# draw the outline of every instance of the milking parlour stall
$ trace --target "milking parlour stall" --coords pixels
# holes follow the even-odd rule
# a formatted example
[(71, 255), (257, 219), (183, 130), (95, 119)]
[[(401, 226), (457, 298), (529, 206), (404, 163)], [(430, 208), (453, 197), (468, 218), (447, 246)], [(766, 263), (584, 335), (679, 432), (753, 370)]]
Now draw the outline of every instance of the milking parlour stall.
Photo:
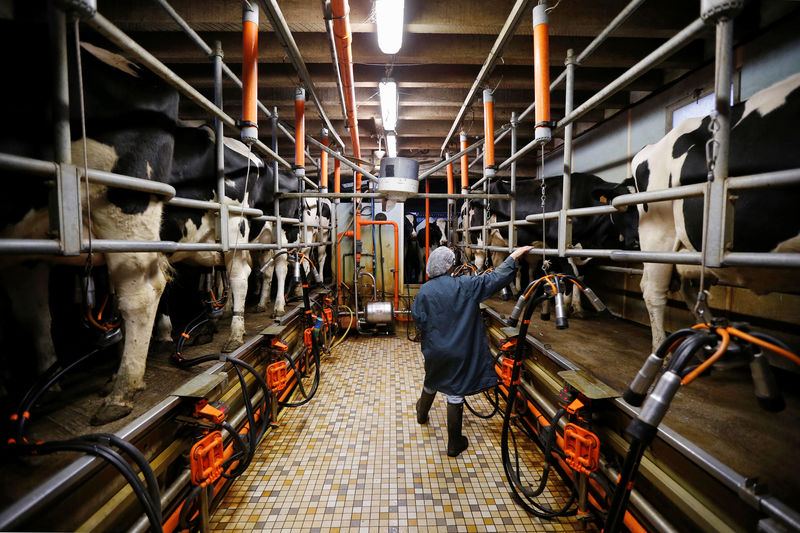
[(784, 0), (606, 0), (535, 0), (426, 2), (418, 0), (148, 0), (11, 0), (0, 3), (0, 35), (6, 50), (0, 161), (0, 330), (5, 451), (0, 469), (0, 531), (436, 531), (800, 532), (800, 486), (795, 448), (800, 439), (800, 94), (800, 4)]

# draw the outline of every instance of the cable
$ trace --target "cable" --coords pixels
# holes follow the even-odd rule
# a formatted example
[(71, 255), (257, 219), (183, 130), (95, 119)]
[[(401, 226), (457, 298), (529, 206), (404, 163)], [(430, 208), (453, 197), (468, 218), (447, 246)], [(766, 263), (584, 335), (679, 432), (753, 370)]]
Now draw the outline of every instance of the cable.
[(489, 419), (493, 417), (498, 411), (499, 403), (498, 399), (499, 397), (499, 385), (496, 385), (493, 389), (495, 398), (493, 403), (489, 398), (489, 391), (483, 391), (489, 403), (493, 406), (493, 410), (488, 414), (484, 414), (477, 411), (468, 403), (466, 398), (464, 398), (464, 404), (472, 414), (479, 418), (484, 419)]

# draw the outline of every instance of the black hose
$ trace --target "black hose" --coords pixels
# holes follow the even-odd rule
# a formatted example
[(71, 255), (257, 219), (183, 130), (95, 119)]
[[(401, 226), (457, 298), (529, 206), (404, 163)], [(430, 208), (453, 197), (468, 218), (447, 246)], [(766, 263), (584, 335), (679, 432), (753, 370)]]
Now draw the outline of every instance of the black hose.
[(189, 520), (189, 516), (191, 505), (197, 498), (204, 487), (200, 485), (195, 485), (190, 491), (184, 501), (179, 516), (178, 529), (182, 531), (187, 529), (191, 530), (191, 527), (197, 522)]
[[(552, 509), (535, 502), (534, 497), (542, 492), (544, 488), (533, 490), (523, 485), (519, 475), (518, 453), (515, 458), (516, 470), (511, 462), (509, 451), (509, 435), (510, 433), (516, 452), (515, 438), (510, 427), (511, 417), (516, 399), (518, 387), (517, 383), (520, 378), (521, 364), (514, 364), (506, 401), (506, 407), (501, 436), (501, 455), (506, 477), (512, 492), (524, 509), (538, 518), (550, 518), (574, 515), (577, 511), (571, 508), (578, 497), (574, 487), (571, 487), (571, 496), (565, 505), (560, 509)], [(523, 319), (518, 336), (518, 340), (514, 356), (515, 361), (521, 362), (524, 343), (530, 319), (534, 309), (538, 304), (546, 299), (546, 295), (535, 296), (543, 291), (541, 283), (530, 297), (523, 313)], [(552, 458), (545, 456), (545, 460), (548, 465)]]
[[(488, 414), (481, 413), (475, 410), (467, 401), (466, 396), (464, 399), (464, 404), (472, 414), (479, 418), (484, 419), (489, 419), (493, 417), (498, 411), (499, 401), (498, 402), (499, 392), (499, 386), (493, 387), (495, 399), (493, 403), (490, 399), (489, 402), (493, 407), (493, 410)], [(484, 390), (484, 393), (488, 399), (489, 392)]]
[[(315, 366), (315, 374), (311, 392), (307, 394), (302, 383), (302, 378), (290, 357), (287, 353), (287, 358), (294, 371), (299, 386), (304, 397), (302, 401), (291, 403), (278, 401), (279, 406), (292, 408), (303, 406), (313, 399), (318, 389), (321, 375), (320, 376), (321, 356), (317, 338), (312, 333), (311, 338), (311, 351)], [(314, 326), (313, 322), (309, 291), (306, 274), (304, 269), (300, 267), (304, 308), (304, 315), (307, 328)]]

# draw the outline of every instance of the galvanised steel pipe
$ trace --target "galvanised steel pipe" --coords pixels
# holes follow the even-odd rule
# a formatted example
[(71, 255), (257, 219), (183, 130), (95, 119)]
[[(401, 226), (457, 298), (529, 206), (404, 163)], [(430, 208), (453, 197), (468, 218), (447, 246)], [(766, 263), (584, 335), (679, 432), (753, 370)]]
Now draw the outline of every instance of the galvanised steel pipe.
[[(154, 0), (176, 23), (190, 39), (205, 55), (211, 57), (216, 53), (212, 49), (165, 0)], [(222, 67), (223, 73), (230, 78), (239, 89), (243, 89), (243, 83), (235, 73), (223, 62)], [(283, 124), (279, 122), (279, 128), (293, 144), (295, 141), (294, 136)], [(272, 114), (268, 108), (261, 102), (257, 100), (256, 105), (268, 118), (272, 118)], [(311, 157), (310, 153), (307, 152), (307, 156)]]
[[(222, 203), (216, 202), (199, 200), (177, 197), (168, 200), (167, 204), (172, 206), (179, 207), (197, 209), (211, 211), (220, 211)], [(259, 209), (231, 205), (227, 205), (227, 210), (232, 213), (258, 217), (263, 216), (263, 212)]]
[(507, 45), (513, 37), (527, 10), (533, 0), (516, 0), (489, 54), (484, 62), (465, 99), (441, 147), (440, 155), (444, 153), (452, 137), (461, 123), (466, 112), (473, 99), (494, 68), (498, 60), (500, 60)]
[[(609, 258), (614, 261), (631, 262), (640, 262), (663, 263), (701, 265), (701, 254), (698, 252), (647, 252), (625, 251), (613, 251), (609, 254)], [(573, 254), (578, 256), (581, 254)]]
[[(224, 126), (220, 118), (215, 118), (215, 161), (217, 198), (222, 202), (226, 195), (225, 173)], [(214, 75), (214, 102), (222, 111), (223, 107), (222, 68), (222, 50), (220, 41), (215, 41), (215, 47), (213, 55)], [(221, 203), (219, 210), (219, 239), (223, 251), (227, 251), (229, 247), (229, 213), (226, 204)], [(255, 30), (257, 41), (257, 22)], [(257, 127), (256, 125), (255, 135), (257, 139)], [(243, 128), (242, 134), (243, 140), (245, 136)], [(247, 10), (243, 2), (243, 10)], [(257, 21), (257, 7), (255, 17)], [(243, 101), (243, 109), (246, 107)]]
[(445, 159), (419, 175), (418, 180), (421, 181), (428, 178), (431, 175), (453, 161), (482, 145), (484, 143), (484, 139), (480, 139), (480, 140), (463, 149), (459, 152)]
[(780, 187), (800, 184), (800, 168), (796, 169), (769, 172), (737, 177), (729, 177), (726, 181), (726, 186), (728, 190), (742, 190), (766, 187)]
[(735, 252), (729, 252), (724, 255), (722, 263), (725, 266), (751, 266), (775, 268), (800, 268), (800, 253), (757, 253)]
[(0, 254), (38, 254), (57, 255), (62, 253), (62, 249), (60, 244), (57, 240), (37, 239), (28, 239), (20, 238), (18, 239), (0, 239)]
[[(702, 20), (698, 18), (677, 34), (627, 71), (573, 111), (570, 115), (566, 116), (557, 123), (556, 131), (560, 130), (570, 123), (574, 122), (579, 119), (646, 72), (685, 46), (706, 29), (705, 25)], [(539, 145), (533, 140), (521, 149), (516, 155), (500, 164), (498, 168), (503, 169)]]
[(687, 185), (652, 191), (640, 192), (621, 195), (612, 200), (611, 205), (618, 210), (623, 211), (630, 205), (696, 197), (703, 195), (706, 189), (706, 183), (699, 183), (695, 184)]
[[(236, 131), (240, 131), (234, 119), (225, 113), (151, 54), (99, 13), (94, 16), (85, 20), (85, 22), (121, 49), (138, 61), (144, 66), (163, 79), (196, 104), (213, 116), (219, 118), (227, 126)], [(291, 168), (290, 164), (260, 141), (256, 141), (252, 144), (262, 153), (276, 160), (286, 168)]]
[[(362, 175), (371, 181), (378, 183), (378, 178), (356, 164), (351, 162), (344, 156), (338, 152), (326, 146), (312, 137), (308, 137), (307, 139), (309, 143), (317, 147), (331, 155), (337, 162), (341, 162), (352, 169), (359, 175)], [(359, 187), (360, 185), (360, 177), (359, 179)]]
[[(242, 91), (242, 120), (241, 139), (246, 145), (258, 139), (257, 109), (258, 67), (258, 42), (259, 8), (255, 2), (242, 2), (242, 50), (243, 54), (242, 75), (243, 86)], [(222, 110), (221, 101), (218, 105)]]
[[(567, 213), (571, 204), (571, 179), (573, 132), (573, 124), (568, 124), (564, 131), (562, 199), (562, 207), (559, 215), (557, 247), (560, 255), (565, 254), (566, 250), (571, 244), (571, 222), (568, 218)], [(573, 54), (573, 49), (569, 48), (567, 52), (567, 56), (565, 62), (566, 70), (565, 115), (569, 115), (573, 111), (574, 99), (574, 83), (576, 63)], [(545, 176), (541, 176), (542, 181)]]
[[(104, 171), (89, 169), (89, 183), (150, 193), (170, 199), (175, 196), (176, 192), (173, 186), (164, 183), (138, 178), (131, 177)], [(16, 155), (0, 153), (0, 169), (11, 171), (27, 172), (40, 177), (55, 177), (58, 171), (58, 167), (55, 163)], [(78, 176), (83, 178), (83, 168), (77, 168)]]
[[(319, 178), (319, 192), (328, 192), (328, 153), (324, 150), (322, 150), (320, 155)], [(322, 127), (321, 134), (321, 142), (326, 147), (329, 145), (328, 130)]]
[(320, 101), (316, 92), (315, 86), (297, 45), (276, 0), (261, 0), (261, 4), (264, 9), (266, 14), (275, 33), (283, 45), (296, 71), (308, 92), (326, 126), (340, 145), (344, 148), (344, 144), (335, 131)]

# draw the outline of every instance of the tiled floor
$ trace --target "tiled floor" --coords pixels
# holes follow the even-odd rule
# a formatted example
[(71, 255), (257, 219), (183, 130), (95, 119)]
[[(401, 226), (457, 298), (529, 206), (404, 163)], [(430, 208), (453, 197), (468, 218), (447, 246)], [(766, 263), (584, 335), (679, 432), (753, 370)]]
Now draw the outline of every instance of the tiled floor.
[[(440, 395), (434, 403), (427, 426), (417, 425), (414, 408), (424, 374), (419, 346), (400, 336), (395, 338), (362, 337), (347, 341), (323, 362), (323, 379), (314, 401), (285, 414), (278, 429), (267, 436), (247, 473), (237, 480), (212, 516), (212, 529), (221, 531), (583, 531), (583, 525), (573, 517), (544, 522), (527, 514), (511, 497), (500, 462), (499, 436), (502, 420), (497, 416), (485, 421), (464, 411), (464, 433), (469, 439), (469, 448), (456, 459), (446, 456), (446, 400)], [(549, 483), (558, 493), (546, 492), (541, 500), (550, 507), (564, 503), (567, 493), (557, 478)], [(541, 467), (535, 468), (541, 457), (531, 444), (527, 451), (537, 477)], [(488, 404), (482, 399), (474, 402), (484, 409)]]

